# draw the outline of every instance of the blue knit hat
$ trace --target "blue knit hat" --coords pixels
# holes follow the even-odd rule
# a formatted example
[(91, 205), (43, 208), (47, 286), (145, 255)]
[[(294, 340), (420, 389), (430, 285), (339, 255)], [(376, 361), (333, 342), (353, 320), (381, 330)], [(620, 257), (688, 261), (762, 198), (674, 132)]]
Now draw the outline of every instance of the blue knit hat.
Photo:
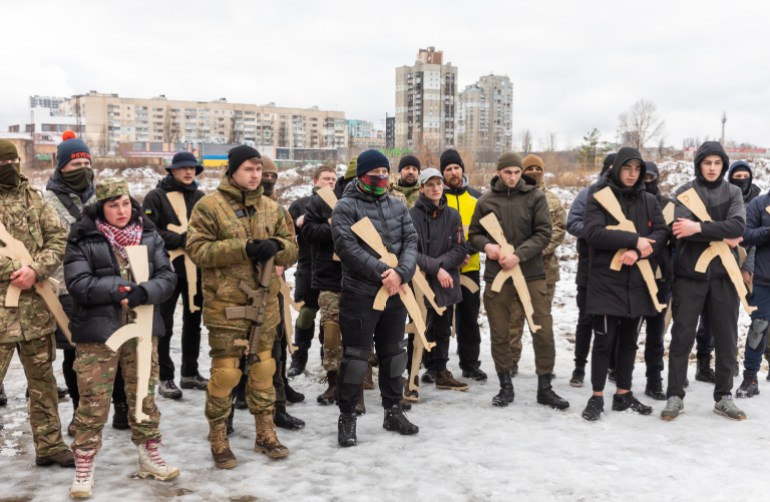
[(373, 169), (384, 167), (390, 172), (390, 166), (387, 157), (379, 151), (374, 149), (369, 149), (360, 154), (357, 159), (356, 176), (361, 177)]
[(77, 138), (73, 131), (67, 130), (62, 135), (62, 141), (57, 148), (57, 169), (60, 170), (72, 160), (85, 158), (86, 159), (91, 160), (90, 150), (87, 146), (81, 139)]

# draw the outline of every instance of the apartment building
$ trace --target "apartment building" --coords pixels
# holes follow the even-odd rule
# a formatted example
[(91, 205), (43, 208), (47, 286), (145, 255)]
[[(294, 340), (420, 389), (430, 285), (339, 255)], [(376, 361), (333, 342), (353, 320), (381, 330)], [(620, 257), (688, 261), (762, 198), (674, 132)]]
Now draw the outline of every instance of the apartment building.
[(467, 86), (458, 96), (458, 102), (456, 136), (458, 148), (472, 155), (475, 162), (485, 163), (494, 162), (499, 154), (512, 149), (513, 85), (508, 76), (490, 75), (482, 76), (476, 83)]

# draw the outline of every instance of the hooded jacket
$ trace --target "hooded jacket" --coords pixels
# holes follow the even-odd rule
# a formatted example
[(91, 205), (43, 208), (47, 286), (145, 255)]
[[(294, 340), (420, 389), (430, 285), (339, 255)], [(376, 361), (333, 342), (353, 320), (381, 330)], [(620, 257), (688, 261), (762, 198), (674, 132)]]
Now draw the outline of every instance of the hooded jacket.
[[(695, 189), (705, 206), (712, 220), (711, 222), (701, 222), (702, 232), (682, 239), (677, 239), (674, 271), (676, 276), (703, 281), (727, 278), (728, 274), (719, 259), (713, 259), (705, 273), (694, 272), (695, 266), (702, 253), (712, 241), (721, 241), (726, 238), (737, 238), (743, 235), (745, 228), (745, 211), (741, 189), (727, 182), (724, 177), (728, 170), (729, 158), (720, 144), (714, 141), (709, 141), (701, 145), (696, 153), (694, 161), (695, 179), (676, 189), (676, 207), (675, 217), (699, 221), (677, 198), (682, 193), (691, 188)], [(710, 183), (703, 177), (700, 166), (702, 161), (709, 155), (719, 155), (723, 162), (722, 173), (718, 179)], [(733, 253), (737, 258), (737, 253), (734, 249)]]
[[(584, 221), (584, 235), (589, 248), (589, 276), (586, 312), (592, 315), (605, 315), (628, 318), (656, 315), (656, 311), (638, 266), (622, 266), (620, 271), (611, 270), (610, 265), (618, 249), (636, 250), (639, 237), (647, 237), (654, 240), (652, 255), (648, 257), (654, 271), (656, 264), (655, 258), (665, 247), (668, 235), (668, 229), (655, 196), (646, 192), (644, 183), (645, 165), (637, 150), (630, 148), (621, 148), (616, 157), (612, 168), (588, 198)], [(626, 218), (633, 222), (637, 232), (610, 230), (605, 227), (618, 223), (595, 198), (595, 193), (608, 186), (618, 200)], [(635, 185), (629, 188), (623, 186), (619, 179), (620, 167), (634, 158), (642, 163), (641, 173)]]
[[(438, 206), (434, 205), (428, 198), (421, 194), (415, 205), (409, 212), (418, 236), (418, 248), (417, 263), (426, 275), (434, 293), (437, 305), (441, 307), (453, 305), (462, 301), (462, 296), (459, 267), (467, 255), (464, 233), (459, 213), (454, 209), (447, 206), (445, 195), (440, 198)], [(447, 271), (454, 281), (454, 286), (450, 288), (443, 288), (436, 276), (441, 268)]]
[(378, 255), (351, 230), (351, 226), (366, 216), (370, 219), (388, 250), (398, 257), (398, 266), (394, 269), (400, 276), (404, 283), (411, 281), (416, 269), (417, 249), (417, 234), (405, 205), (387, 192), (379, 196), (363, 192), (356, 178), (348, 184), (332, 215), (332, 233), (335, 251), (341, 259), (342, 267), (342, 291), (371, 297), (375, 297), (382, 285), (381, 275), (390, 268), (380, 260)]
[[(552, 232), (546, 196), (536, 188), (534, 180), (523, 174), (515, 188), (508, 188), (497, 175), (491, 181), (491, 189), (481, 196), (477, 203), (469, 230), (469, 239), (474, 248), (481, 250), (488, 244), (497, 244), (478, 221), (489, 213), (495, 213), (507, 240), (515, 249), (514, 254), (519, 257), (521, 270), (527, 281), (545, 278), (542, 254), (550, 241)], [(502, 268), (498, 261), (488, 259), (485, 263), (484, 280), (491, 283)]]
[(569, 233), (577, 238), (576, 245), (576, 249), (578, 253), (578, 260), (575, 285), (586, 288), (588, 284), (588, 265), (589, 255), (588, 246), (584, 237), (584, 218), (587, 201), (591, 193), (597, 189), (597, 187), (606, 182), (605, 178), (611, 166), (611, 162), (607, 164), (607, 159), (614, 159), (616, 154), (612, 154), (607, 158), (597, 181), (580, 191), (571, 205), (568, 214), (566, 228)]
[(459, 212), (465, 232), (466, 245), (469, 258), (469, 262), (461, 270), (462, 273), (476, 272), (480, 270), (480, 264), (479, 251), (473, 247), (468, 239), (468, 231), (478, 198), (481, 198), (481, 193), (477, 190), (469, 186), (467, 176), (463, 175), (463, 182), (461, 186), (457, 188), (449, 187), (445, 185), (444, 190), (444, 194), (447, 200), (447, 205)]
[[(761, 189), (757, 185), (753, 184), (753, 171), (750, 165), (746, 161), (740, 160), (733, 163), (728, 170), (728, 181), (741, 189), (744, 204), (748, 204), (750, 202), (761, 193)], [(736, 171), (741, 169), (746, 170), (749, 174), (748, 180), (734, 180), (733, 176)]]
[[(124, 314), (118, 299), (118, 287), (123, 286), (133, 286), (132, 282), (122, 277), (119, 264), (114, 251), (108, 240), (96, 227), (97, 205), (93, 204), (85, 207), (80, 217), (71, 227), (64, 259), (64, 273), (69, 293), (73, 301), (73, 313), (69, 321), (74, 343), (104, 343), (123, 323)], [(177, 278), (171, 267), (162, 239), (155, 230), (155, 226), (149, 218), (143, 218), (143, 230), (140, 244), (148, 247), (149, 281), (140, 284), (147, 293), (146, 305), (154, 305), (152, 330), (153, 336), (164, 336), (165, 330), (158, 305), (170, 297), (176, 286)], [(142, 210), (137, 201), (130, 199), (137, 214)]]
[[(657, 281), (659, 289), (660, 302), (667, 303), (670, 291), (673, 285), (674, 274), (673, 267), (673, 256), (675, 248), (675, 241), (671, 229), (674, 219), (670, 222), (666, 222), (669, 230), (666, 246), (657, 254), (655, 258), (659, 268), (661, 277)], [(666, 208), (670, 205), (675, 208), (675, 201), (661, 193), (658, 186), (659, 182), (659, 170), (657, 166), (654, 162), (648, 161), (646, 164), (646, 173), (653, 173), (656, 177), (654, 181), (650, 183), (645, 183), (646, 191), (655, 196), (662, 211), (665, 215)]]
[(753, 199), (748, 205), (746, 209), (746, 228), (743, 236), (744, 240), (742, 244), (751, 247), (755, 250), (755, 259), (753, 273), (753, 282), (766, 287), (770, 287), (770, 214), (767, 209), (770, 205), (770, 191)]
[[(311, 287), (320, 291), (330, 291), (337, 292), (341, 291), (342, 271), (341, 263), (332, 259), (335, 253), (331, 227), (329, 221), (332, 216), (332, 210), (323, 200), (320, 196), (314, 193), (307, 205), (305, 212), (305, 217), (302, 232), (307, 241), (311, 243), (312, 273)], [(334, 191), (338, 201), (342, 196), (347, 183), (342, 176), (335, 182)]]

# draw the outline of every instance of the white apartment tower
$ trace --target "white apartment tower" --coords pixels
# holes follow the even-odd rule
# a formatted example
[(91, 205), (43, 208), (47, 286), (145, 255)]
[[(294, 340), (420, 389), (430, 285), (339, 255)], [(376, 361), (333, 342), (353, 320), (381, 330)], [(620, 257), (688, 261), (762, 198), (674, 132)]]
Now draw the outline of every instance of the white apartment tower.
[(457, 125), (456, 132), (457, 146), (467, 154), (473, 156), (475, 162), (486, 163), (494, 162), (501, 153), (512, 149), (512, 129), (513, 85), (509, 77), (490, 74), (482, 77), (475, 84), (469, 85), (460, 93), (458, 100)]

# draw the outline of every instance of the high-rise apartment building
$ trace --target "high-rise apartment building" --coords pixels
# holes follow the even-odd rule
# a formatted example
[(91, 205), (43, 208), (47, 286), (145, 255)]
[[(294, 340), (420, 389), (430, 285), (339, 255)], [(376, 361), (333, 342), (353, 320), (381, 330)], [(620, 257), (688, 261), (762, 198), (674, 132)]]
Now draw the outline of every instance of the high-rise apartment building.
[(450, 63), (443, 64), (443, 51), (437, 51), (434, 46), (419, 50), (414, 66), (396, 67), (396, 103), (395, 126), (395, 148), (413, 148), (418, 151), (423, 148), (438, 152), (446, 148), (455, 146), (455, 121), (457, 90), (456, 86), (458, 69)]
[(459, 94), (456, 132), (457, 146), (469, 155), (473, 155), (474, 161), (484, 163), (494, 162), (501, 152), (512, 150), (512, 129), (513, 85), (508, 76), (490, 75), (481, 77), (475, 84), (469, 85)]

